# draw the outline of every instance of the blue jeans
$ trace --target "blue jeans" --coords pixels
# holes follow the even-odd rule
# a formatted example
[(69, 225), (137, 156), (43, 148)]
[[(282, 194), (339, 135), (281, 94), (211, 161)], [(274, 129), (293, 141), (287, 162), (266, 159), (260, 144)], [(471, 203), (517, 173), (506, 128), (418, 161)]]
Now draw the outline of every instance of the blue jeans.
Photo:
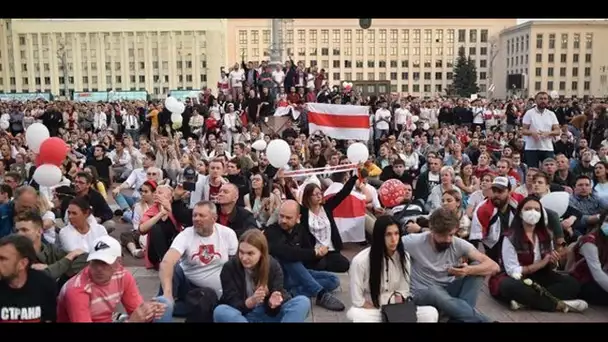
[(300, 262), (295, 262), (289, 263), (285, 262), (281, 262), (284, 275), (284, 287), (294, 296), (301, 296), (312, 297), (317, 296), (318, 293), (324, 290), (331, 292), (337, 288), (340, 284), (339, 278), (332, 273), (324, 271), (309, 270)]
[[(190, 290), (197, 288), (197, 287), (187, 280), (183, 270), (178, 262), (175, 266), (172, 279), (172, 292), (175, 300), (172, 311), (172, 314), (178, 317), (185, 317), (188, 313), (189, 309), (185, 300), (187, 295)], [(158, 297), (163, 296), (163, 290), (161, 285), (159, 288)]]
[(525, 162), (529, 167), (533, 167), (538, 168), (540, 163), (542, 163), (545, 159), (549, 158), (553, 158), (556, 156), (555, 155), (554, 151), (529, 150), (525, 150), (524, 153)]
[(485, 277), (477, 276), (466, 276), (468, 277), (458, 278), (451, 283), (444, 287), (436, 285), (431, 286), (426, 289), (416, 291), (414, 294), (414, 300), (417, 306), (433, 306), (440, 312), (445, 313), (451, 319), (462, 322), (489, 322), (488, 318), (480, 313), (475, 308), (478, 295)]
[(162, 317), (154, 320), (154, 323), (171, 323), (172, 321), (173, 314), (174, 310), (174, 306), (173, 305), (170, 301), (165, 298), (161, 296), (155, 298), (155, 301), (165, 304), (167, 306), (164, 313)]
[(131, 209), (137, 201), (137, 198), (133, 196), (130, 196), (119, 193), (118, 195), (114, 197), (115, 200), (117, 204), (120, 208), (121, 210), (126, 211)]
[(216, 307), (213, 314), (214, 318), (214, 322), (223, 323), (274, 323), (278, 322), (285, 323), (299, 323), (305, 321), (310, 311), (311, 307), (309, 298), (302, 296), (297, 296), (281, 304), (280, 311), (276, 316), (270, 316), (266, 314), (264, 305), (258, 305), (251, 311), (246, 314), (228, 305), (223, 304)]

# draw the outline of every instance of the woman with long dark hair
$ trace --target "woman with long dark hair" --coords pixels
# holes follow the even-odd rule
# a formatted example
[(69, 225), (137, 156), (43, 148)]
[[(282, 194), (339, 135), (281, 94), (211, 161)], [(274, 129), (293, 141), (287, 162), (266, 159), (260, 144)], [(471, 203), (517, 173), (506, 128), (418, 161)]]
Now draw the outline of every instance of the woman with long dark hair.
[(262, 174), (253, 174), (251, 177), (251, 185), (249, 193), (244, 195), (244, 200), (245, 208), (253, 213), (254, 216), (260, 226), (265, 227), (277, 222), (278, 218), (278, 208), (281, 202), (281, 201), (271, 190), (272, 184), (266, 175)]
[(608, 264), (608, 213), (604, 212), (601, 227), (580, 238), (572, 250), (571, 257), (566, 268), (575, 279), (581, 284), (581, 288), (579, 297), (593, 305), (608, 306), (608, 273), (605, 271)]
[[(512, 310), (516, 310), (523, 306), (536, 310), (552, 312), (584, 311), (588, 306), (585, 301), (576, 299), (579, 293), (580, 285), (573, 277), (557, 273), (555, 269), (561, 257), (554, 247), (552, 235), (547, 224), (545, 211), (537, 196), (529, 196), (522, 200), (519, 204), (509, 230), (502, 242), (501, 261), (502, 272), (490, 278), (489, 285), (490, 292), (495, 298), (510, 304)], [(535, 288), (535, 284), (539, 284), (542, 288)]]
[(250, 229), (239, 238), (238, 257), (230, 260), (224, 265), (220, 275), (222, 288), (221, 304), (214, 309), (214, 322), (246, 323), (251, 322), (276, 322), (287, 323), (304, 322), (310, 311), (310, 299), (304, 296), (297, 296), (292, 298), (283, 286), (283, 275), (280, 264), (269, 255), (266, 237), (259, 229)]
[[(410, 295), (410, 261), (409, 254), (405, 251), (401, 238), (398, 222), (391, 216), (381, 216), (376, 220), (373, 231), (371, 246), (363, 250), (353, 258), (349, 272), (350, 278), (350, 292), (353, 306), (347, 311), (347, 317), (355, 323), (364, 322), (382, 322), (381, 306), (389, 303), (402, 302), (408, 299)], [(433, 306), (417, 306), (417, 313), (418, 322), (438, 322), (438, 312)]]

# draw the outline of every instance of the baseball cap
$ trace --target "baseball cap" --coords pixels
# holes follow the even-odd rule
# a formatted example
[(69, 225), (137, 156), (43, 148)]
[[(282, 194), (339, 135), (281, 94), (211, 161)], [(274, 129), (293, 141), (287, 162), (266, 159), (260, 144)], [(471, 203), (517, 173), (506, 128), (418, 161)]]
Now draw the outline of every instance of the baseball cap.
[(196, 172), (194, 168), (190, 167), (186, 167), (183, 172), (183, 174), (184, 178), (188, 180), (192, 180), (196, 178)]
[(509, 180), (505, 177), (495, 177), (492, 183), (492, 188), (506, 189), (510, 189), (510, 184)]
[(115, 239), (108, 235), (105, 235), (94, 240), (93, 246), (94, 246), (87, 259), (87, 262), (94, 260), (102, 261), (108, 264), (113, 264), (116, 260), (116, 259), (122, 255), (122, 249), (120, 243)]

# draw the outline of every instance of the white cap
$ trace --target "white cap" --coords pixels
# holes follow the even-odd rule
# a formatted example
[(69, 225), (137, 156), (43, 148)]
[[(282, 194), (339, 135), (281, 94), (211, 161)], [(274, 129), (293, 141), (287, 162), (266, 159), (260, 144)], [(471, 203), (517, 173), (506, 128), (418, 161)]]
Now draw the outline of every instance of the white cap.
[(506, 189), (510, 189), (510, 183), (508, 179), (508, 178), (500, 176), (499, 177), (495, 177), (491, 186), (493, 188)]
[(108, 264), (114, 264), (117, 258), (121, 257), (122, 253), (122, 248), (119, 242), (115, 239), (108, 235), (106, 235), (96, 239), (93, 244), (94, 246), (92, 251), (88, 254), (87, 262), (94, 260), (102, 261)]

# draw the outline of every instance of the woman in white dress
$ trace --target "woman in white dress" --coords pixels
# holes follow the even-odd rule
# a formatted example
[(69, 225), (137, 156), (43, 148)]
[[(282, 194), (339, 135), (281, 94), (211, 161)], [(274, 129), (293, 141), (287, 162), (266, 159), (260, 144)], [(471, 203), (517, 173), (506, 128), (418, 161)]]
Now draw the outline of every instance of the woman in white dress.
[[(404, 249), (400, 235), (398, 223), (390, 216), (380, 216), (374, 225), (372, 245), (362, 251), (353, 258), (349, 272), (350, 278), (350, 290), (352, 306), (347, 313), (347, 318), (355, 323), (368, 322), (382, 322), (381, 307), (390, 301), (399, 303), (408, 299), (410, 295), (410, 269), (411, 265), (409, 255)], [(433, 323), (438, 321), (438, 310), (431, 306), (417, 306), (417, 322), (424, 322)]]

